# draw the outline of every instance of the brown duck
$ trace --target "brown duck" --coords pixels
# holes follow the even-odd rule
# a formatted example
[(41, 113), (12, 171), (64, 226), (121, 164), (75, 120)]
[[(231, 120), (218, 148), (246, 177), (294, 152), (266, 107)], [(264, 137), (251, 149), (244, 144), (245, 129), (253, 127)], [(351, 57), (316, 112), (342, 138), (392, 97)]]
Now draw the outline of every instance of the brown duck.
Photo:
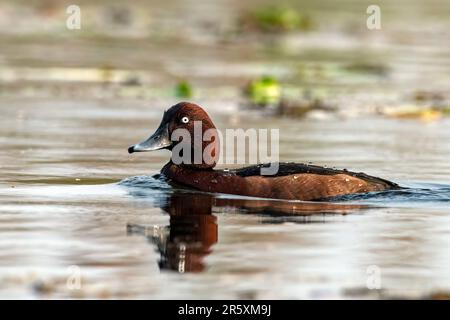
[[(212, 137), (211, 141), (204, 141), (200, 146), (203, 152), (209, 145), (210, 153), (210, 158), (203, 158), (199, 161), (189, 161), (185, 163), (175, 164), (172, 159), (162, 168), (161, 173), (174, 183), (208, 192), (267, 198), (294, 200), (322, 200), (338, 196), (388, 190), (400, 188), (397, 184), (386, 180), (361, 173), (332, 169), (311, 165), (292, 163), (280, 163), (278, 172), (274, 175), (261, 175), (261, 168), (268, 165), (258, 165), (232, 170), (226, 170), (214, 169), (219, 153), (219, 140)], [(173, 150), (180, 141), (171, 141), (172, 133), (177, 129), (186, 129), (194, 137), (194, 121), (201, 121), (203, 133), (209, 129), (215, 130), (215, 126), (206, 112), (199, 106), (192, 103), (183, 102), (175, 105), (165, 112), (162, 120), (156, 132), (145, 141), (129, 147), (128, 153), (166, 149)], [(192, 159), (194, 154), (194, 142), (192, 142)]]

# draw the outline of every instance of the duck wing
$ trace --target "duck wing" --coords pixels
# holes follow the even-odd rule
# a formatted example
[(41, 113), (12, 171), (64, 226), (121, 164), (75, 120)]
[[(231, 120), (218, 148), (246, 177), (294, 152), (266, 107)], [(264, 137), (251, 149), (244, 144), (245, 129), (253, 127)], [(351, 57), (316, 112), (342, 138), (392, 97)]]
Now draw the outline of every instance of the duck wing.
[[(346, 175), (363, 180), (371, 184), (383, 185), (387, 189), (400, 189), (399, 185), (393, 182), (380, 178), (368, 175), (361, 172), (354, 172), (343, 169), (335, 169), (314, 165), (299, 163), (281, 162), (283, 163), (279, 163), (279, 171), (274, 175), (268, 175), (263, 177), (280, 177), (292, 175), (310, 174), (319, 175), (328, 175), (332, 176), (340, 174), (341, 175)], [(271, 163), (261, 164), (237, 169), (229, 170), (232, 173), (238, 176), (243, 177), (261, 176), (261, 168), (265, 168), (270, 167)]]

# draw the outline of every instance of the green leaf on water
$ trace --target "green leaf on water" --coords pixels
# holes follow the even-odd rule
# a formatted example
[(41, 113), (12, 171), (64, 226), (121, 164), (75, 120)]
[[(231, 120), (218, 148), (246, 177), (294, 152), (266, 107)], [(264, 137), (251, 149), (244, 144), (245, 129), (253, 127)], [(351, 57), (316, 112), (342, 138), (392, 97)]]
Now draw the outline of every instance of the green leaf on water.
[(274, 104), (278, 104), (281, 98), (281, 87), (277, 79), (269, 76), (264, 76), (260, 78), (253, 80), (249, 85), (247, 89), (247, 93), (250, 100), (253, 104), (263, 105)]
[(175, 88), (175, 93), (176, 97), (181, 98), (191, 98), (193, 95), (193, 90), (192, 85), (188, 82), (183, 80), (178, 83)]

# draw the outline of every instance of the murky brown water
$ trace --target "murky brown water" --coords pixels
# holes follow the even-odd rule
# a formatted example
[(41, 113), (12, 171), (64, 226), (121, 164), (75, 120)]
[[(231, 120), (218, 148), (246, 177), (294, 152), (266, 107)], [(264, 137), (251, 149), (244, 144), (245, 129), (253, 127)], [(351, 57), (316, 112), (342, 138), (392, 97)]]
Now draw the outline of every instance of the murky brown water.
[[(74, 101), (27, 99), (1, 99), (0, 138), (2, 147), (0, 151), (0, 296), (23, 298), (111, 297), (124, 298), (275, 298), (421, 297), (434, 292), (450, 290), (450, 225), (449, 188), (450, 128), (448, 119), (430, 123), (376, 118), (356, 119), (293, 120), (263, 116), (245, 111), (235, 112), (236, 104), (202, 101), (218, 127), (279, 127), (281, 143), (280, 159), (349, 168), (384, 177), (414, 188), (411, 194), (395, 194), (333, 204), (298, 203), (210, 195), (172, 189), (162, 181), (152, 177), (168, 159), (169, 153), (165, 151), (129, 156), (126, 147), (148, 135), (157, 125), (163, 110), (175, 101), (158, 101), (151, 104), (140, 101)], [(368, 268), (374, 265), (381, 271), (381, 290), (367, 290)], [(75, 270), (69, 266), (78, 266), (81, 274), (81, 290), (66, 285)]]

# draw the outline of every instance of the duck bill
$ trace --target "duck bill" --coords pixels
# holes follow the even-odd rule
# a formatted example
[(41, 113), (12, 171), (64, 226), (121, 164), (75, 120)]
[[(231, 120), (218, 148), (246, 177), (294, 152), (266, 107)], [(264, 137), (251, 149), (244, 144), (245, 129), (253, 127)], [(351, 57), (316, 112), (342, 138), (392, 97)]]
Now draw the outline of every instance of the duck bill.
[(152, 135), (146, 140), (140, 143), (133, 145), (128, 148), (128, 153), (151, 151), (158, 150), (170, 147), (172, 143), (170, 139), (168, 127), (168, 123), (162, 122), (158, 128), (153, 135)]

